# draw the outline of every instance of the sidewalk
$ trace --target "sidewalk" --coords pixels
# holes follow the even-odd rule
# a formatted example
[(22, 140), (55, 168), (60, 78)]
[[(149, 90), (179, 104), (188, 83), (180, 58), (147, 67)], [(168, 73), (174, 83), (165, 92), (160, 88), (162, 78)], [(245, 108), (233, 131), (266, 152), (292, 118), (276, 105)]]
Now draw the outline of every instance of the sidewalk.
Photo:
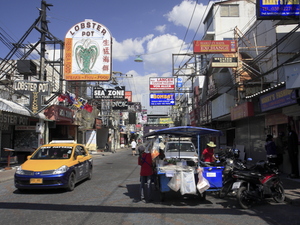
[(282, 174), (281, 173), (280, 178), (283, 184), (283, 186), (285, 190), (286, 197), (285, 201), (288, 203), (295, 205), (300, 205), (300, 178), (296, 179), (289, 178), (288, 179), (287, 174)]
[[(286, 197), (285, 201), (290, 204), (296, 205), (300, 205), (300, 178), (296, 179), (294, 179), (288, 178), (286, 174), (281, 174), (280, 177), (283, 184), (283, 186), (285, 190)], [(18, 164), (12, 164), (10, 169), (8, 170), (4, 168), (6, 167), (0, 167), (0, 183), (8, 180), (12, 180), (14, 178), (14, 174)], [(111, 154), (115, 154), (111, 152), (98, 152), (91, 155), (93, 156), (102, 157)]]

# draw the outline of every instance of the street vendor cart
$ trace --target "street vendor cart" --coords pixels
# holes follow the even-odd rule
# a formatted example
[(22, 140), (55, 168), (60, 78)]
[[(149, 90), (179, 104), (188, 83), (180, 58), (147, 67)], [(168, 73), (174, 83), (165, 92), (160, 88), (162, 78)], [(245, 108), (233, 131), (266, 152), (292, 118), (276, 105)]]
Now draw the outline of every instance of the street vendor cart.
[[(161, 201), (163, 201), (167, 192), (172, 191), (180, 191), (182, 195), (187, 194), (194, 194), (199, 195), (201, 199), (205, 199), (206, 195), (206, 191), (217, 191), (221, 189), (222, 185), (222, 174), (224, 167), (220, 166), (208, 166), (200, 161), (200, 148), (201, 138), (208, 136), (222, 136), (222, 131), (207, 128), (187, 126), (181, 126), (179, 127), (174, 127), (153, 131), (145, 135), (145, 137), (160, 137), (164, 135), (167, 137), (176, 137), (180, 139), (189, 137), (195, 139), (196, 137), (197, 145), (197, 154), (198, 160), (194, 165), (187, 161), (187, 159), (180, 157), (186, 155), (179, 151), (177, 156), (168, 161), (156, 160), (156, 183), (160, 192)], [(198, 185), (197, 187), (199, 179), (202, 179), (209, 183), (206, 188), (204, 187), (203, 191), (199, 192)], [(199, 177), (199, 168), (201, 168), (201, 173)]]

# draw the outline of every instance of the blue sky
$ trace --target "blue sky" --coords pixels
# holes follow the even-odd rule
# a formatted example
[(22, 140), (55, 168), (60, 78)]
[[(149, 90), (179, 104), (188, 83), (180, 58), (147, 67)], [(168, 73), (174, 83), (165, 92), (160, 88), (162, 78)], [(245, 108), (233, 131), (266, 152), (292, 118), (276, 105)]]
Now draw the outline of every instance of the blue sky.
[[(74, 25), (87, 19), (91, 19), (103, 25), (110, 30), (113, 40), (113, 71), (121, 72), (124, 74), (132, 75), (133, 78), (119, 79), (120, 85), (125, 85), (127, 90), (133, 91), (133, 101), (143, 101), (142, 99), (149, 95), (149, 77), (170, 77), (172, 72), (172, 54), (192, 52), (192, 41), (201, 39), (203, 35), (203, 16), (207, 11), (208, 0), (189, 1), (177, 0), (153, 0), (149, 1), (139, 0), (129, 0), (125, 1), (117, 0), (104, 1), (86, 0), (82, 1), (66, 0), (47, 0), (46, 2), (53, 5), (47, 13), (48, 26), (51, 33), (58, 38), (63, 40), (68, 30)], [(14, 40), (18, 41), (40, 15), (38, 9), (41, 5), (41, 0), (10, 0), (2, 3), (0, 10), (0, 27), (6, 31)], [(40, 35), (36, 30), (30, 34), (25, 43), (29, 42), (33, 43), (37, 41)], [(0, 57), (4, 58), (9, 52), (8, 48), (4, 46), (0, 43)], [(141, 55), (144, 61), (141, 63), (133, 62), (137, 55)]]

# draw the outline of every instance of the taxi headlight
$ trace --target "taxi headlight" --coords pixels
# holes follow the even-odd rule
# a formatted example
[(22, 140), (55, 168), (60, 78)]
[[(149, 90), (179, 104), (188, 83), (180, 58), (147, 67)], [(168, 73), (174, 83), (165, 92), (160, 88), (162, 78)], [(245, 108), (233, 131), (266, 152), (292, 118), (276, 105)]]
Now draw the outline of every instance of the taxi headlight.
[(16, 174), (24, 175), (24, 171), (23, 171), (21, 166), (18, 166), (16, 170)]
[(59, 168), (55, 170), (54, 170), (53, 174), (61, 174), (67, 172), (67, 171), (69, 168), (65, 165), (63, 166), (62, 166)]

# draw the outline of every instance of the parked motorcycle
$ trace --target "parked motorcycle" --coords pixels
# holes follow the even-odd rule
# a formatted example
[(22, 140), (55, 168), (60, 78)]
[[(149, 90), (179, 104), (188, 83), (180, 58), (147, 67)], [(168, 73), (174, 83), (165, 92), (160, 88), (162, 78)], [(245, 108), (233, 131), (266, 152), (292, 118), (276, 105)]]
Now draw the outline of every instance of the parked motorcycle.
[(234, 171), (233, 176), (237, 181), (233, 184), (232, 189), (237, 191), (237, 199), (238, 203), (242, 208), (247, 209), (251, 207), (255, 202), (263, 200), (267, 198), (273, 198), (275, 202), (279, 203), (283, 202), (285, 198), (285, 194), (284, 189), (280, 180), (277, 169), (268, 162), (264, 161), (259, 161), (252, 170), (238, 170)]
[(224, 163), (223, 178), (223, 183), (222, 187), (219, 192), (219, 197), (222, 198), (226, 197), (227, 196), (229, 192), (233, 192), (232, 188), (233, 182), (234, 184), (237, 180), (233, 175), (236, 170), (246, 170), (248, 169), (244, 163), (239, 159), (239, 150), (237, 149), (229, 149), (226, 155), (224, 155), (224, 160), (223, 158)]

